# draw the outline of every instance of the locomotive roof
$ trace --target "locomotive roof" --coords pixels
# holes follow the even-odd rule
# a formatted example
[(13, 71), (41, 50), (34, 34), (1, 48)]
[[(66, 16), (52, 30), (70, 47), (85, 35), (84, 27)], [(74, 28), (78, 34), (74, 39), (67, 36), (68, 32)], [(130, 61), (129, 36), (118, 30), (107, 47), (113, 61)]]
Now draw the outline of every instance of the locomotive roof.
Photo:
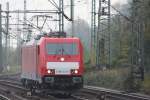
[(69, 40), (79, 41), (79, 38), (75, 37), (71, 37), (63, 38), (55, 38), (47, 37), (43, 37), (38, 40), (34, 39), (31, 40), (31, 41), (24, 43), (24, 46), (34, 45), (38, 45), (44, 40), (52, 40), (58, 42), (59, 41), (66, 40), (70, 41)]
[(80, 39), (76, 37), (72, 37), (62, 38), (56, 38), (44, 37), (44, 39), (48, 39), (55, 40), (78, 40)]

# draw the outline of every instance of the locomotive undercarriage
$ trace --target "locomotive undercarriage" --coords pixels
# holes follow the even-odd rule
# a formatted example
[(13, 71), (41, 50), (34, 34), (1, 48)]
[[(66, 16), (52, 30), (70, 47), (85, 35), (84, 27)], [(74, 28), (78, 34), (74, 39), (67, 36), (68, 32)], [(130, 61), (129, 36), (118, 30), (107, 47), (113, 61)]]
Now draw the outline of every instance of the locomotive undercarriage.
[(49, 92), (47, 91), (51, 92), (51, 91), (53, 92), (57, 90), (60, 91), (58, 90), (62, 91), (71, 92), (81, 89), (79, 88), (83, 88), (83, 80), (82, 76), (45, 76), (42, 78), (42, 82), (41, 84), (37, 81), (26, 79), (22, 79), (23, 86), (31, 90), (31, 91), (35, 91), (36, 89), (46, 92), (44, 91)]
[(44, 77), (43, 78), (43, 83), (45, 87), (46, 85), (46, 88), (58, 89), (62, 90), (60, 89), (64, 90), (77, 89), (79, 89), (83, 87), (83, 78), (80, 76), (46, 76)]

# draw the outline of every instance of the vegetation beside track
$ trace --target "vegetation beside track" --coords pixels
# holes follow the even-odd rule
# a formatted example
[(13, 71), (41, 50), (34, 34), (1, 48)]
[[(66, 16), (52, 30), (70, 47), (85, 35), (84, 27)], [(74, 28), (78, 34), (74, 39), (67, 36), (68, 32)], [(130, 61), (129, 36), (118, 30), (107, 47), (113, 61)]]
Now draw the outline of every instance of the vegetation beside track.
[(142, 84), (142, 92), (146, 93), (146, 94), (150, 95), (150, 73), (146, 73), (148, 74), (145, 74), (145, 79)]
[[(130, 91), (130, 89), (132, 81), (130, 78), (130, 68), (126, 67), (127, 68), (116, 68), (104, 70), (102, 70), (94, 68), (94, 69), (88, 66), (87, 65), (85, 72), (84, 79), (84, 83), (87, 85), (97, 86), (111, 89), (127, 91)], [(149, 74), (145, 74), (145, 80), (141, 83), (143, 84), (137, 85), (139, 86), (135, 88), (139, 89), (139, 91), (143, 93), (148, 94), (150, 95), (150, 79)]]
[(107, 88), (116, 89), (122, 90), (123, 88), (123, 84), (125, 80), (125, 76), (126, 78), (128, 73), (126, 73), (128, 72), (124, 70), (128, 70), (124, 68), (125, 69), (119, 69), (103, 70), (104, 71), (100, 70), (94, 69), (96, 70), (88, 69), (86, 70), (84, 78), (85, 80), (85, 84), (90, 85), (103, 87)]
[(9, 68), (5, 68), (1, 74), (4, 74), (2, 75), (7, 74), (13, 74), (21, 72), (21, 67), (19, 66), (9, 66)]

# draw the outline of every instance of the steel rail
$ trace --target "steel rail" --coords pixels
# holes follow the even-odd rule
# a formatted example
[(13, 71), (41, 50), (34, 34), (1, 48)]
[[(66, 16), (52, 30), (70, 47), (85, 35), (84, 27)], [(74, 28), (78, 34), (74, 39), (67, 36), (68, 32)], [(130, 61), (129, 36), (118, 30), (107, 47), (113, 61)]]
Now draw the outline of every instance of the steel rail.
[(18, 89), (22, 91), (28, 91), (28, 89), (26, 89), (19, 85), (14, 83), (15, 82), (3, 81), (5, 80), (1, 81), (0, 80), (0, 84), (6, 86), (12, 87), (16, 89)]
[[(8, 98), (11, 98), (11, 99), (8, 99), (8, 100), (28, 100), (25, 98), (16, 94), (14, 91), (10, 91), (10, 89), (8, 88), (9, 86), (6, 85), (0, 84), (1, 87), (0, 87), (0, 93), (7, 96)], [(0, 100), (2, 100), (0, 99)], [(6, 100), (7, 100), (7, 99)]]
[(11, 100), (9, 98), (5, 96), (0, 94), (0, 100)]
[(89, 100), (89, 99), (81, 97), (82, 96), (72, 95), (71, 96), (72, 98), (76, 100)]
[[(13, 91), (13, 97), (18, 98), (17, 100), (19, 99), (20, 100), (29, 100), (27, 99), (31, 100), (29, 99), (34, 100), (42, 100), (40, 99), (45, 100), (53, 99), (51, 100), (57, 100), (57, 98), (52, 97), (54, 96), (50, 96), (44, 97), (46, 96), (42, 97), (44, 96), (41, 97), (41, 95), (32, 95), (29, 89), (24, 88), (21, 84), (21, 83), (18, 82), (20, 81), (16, 82), (18, 81), (14, 81), (7, 79), (9, 80), (0, 80), (0, 85), (1, 85), (5, 87), (11, 87), (11, 88), (17, 90), (15, 91), (20, 91), (20, 93), (23, 92), (21, 93), (26, 93), (25, 97), (17, 94)], [(2, 89), (4, 90), (2, 91), (8, 91), (6, 90)], [(10, 88), (10, 92), (12, 92), (12, 91)], [(0, 90), (2, 90), (1, 87)]]
[(135, 95), (128, 93), (126, 93), (122, 91), (113, 90), (109, 89), (103, 88), (92, 86), (84, 86), (85, 91), (84, 89), (84, 91), (89, 93), (96, 94), (98, 95), (103, 94), (103, 97), (104, 95), (107, 99), (107, 97), (112, 98), (110, 97), (115, 98), (117, 99), (115, 100), (119, 99), (118, 100), (120, 99), (125, 100), (150, 100), (150, 98), (146, 96)]
[[(87, 86), (85, 85), (83, 89), (82, 88), (81, 93), (86, 93), (87, 95), (90, 94), (96, 96), (98, 99), (105, 100), (105, 98), (112, 98), (112, 99), (114, 98), (116, 100), (121, 100), (119, 99), (124, 100), (150, 100), (150, 96), (143, 95), (134, 93), (128, 93), (121, 91), (120, 91), (109, 89), (99, 87), (91, 86)], [(7, 85), (11, 87), (13, 87), (23, 91), (29, 91), (21, 86), (21, 83), (18, 82), (20, 81), (16, 82), (18, 81), (0, 80), (0, 84)], [(72, 94), (71, 97), (77, 100), (91, 100), (89, 99), (87, 98), (89, 97), (85, 98), (87, 96), (82, 97), (84, 96), (80, 96)], [(9, 76), (10, 75), (6, 76), (9, 77)]]

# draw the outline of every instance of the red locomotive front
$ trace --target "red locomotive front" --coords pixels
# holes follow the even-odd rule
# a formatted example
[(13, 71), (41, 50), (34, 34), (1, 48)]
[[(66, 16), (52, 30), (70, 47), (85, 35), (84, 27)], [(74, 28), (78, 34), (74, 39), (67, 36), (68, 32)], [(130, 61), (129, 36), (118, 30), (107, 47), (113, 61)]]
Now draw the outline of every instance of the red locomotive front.
[(83, 48), (79, 38), (54, 38), (46, 37), (42, 37), (38, 40), (35, 40), (31, 41), (23, 46), (22, 49), (22, 74), (21, 76), (23, 84), (24, 85), (28, 87), (32, 88), (36, 86), (36, 88), (40, 87), (41, 88), (47, 89), (51, 88), (56, 89), (61, 89), (65, 90), (70, 89), (78, 89), (83, 87), (83, 69), (84, 71), (83, 62)]

